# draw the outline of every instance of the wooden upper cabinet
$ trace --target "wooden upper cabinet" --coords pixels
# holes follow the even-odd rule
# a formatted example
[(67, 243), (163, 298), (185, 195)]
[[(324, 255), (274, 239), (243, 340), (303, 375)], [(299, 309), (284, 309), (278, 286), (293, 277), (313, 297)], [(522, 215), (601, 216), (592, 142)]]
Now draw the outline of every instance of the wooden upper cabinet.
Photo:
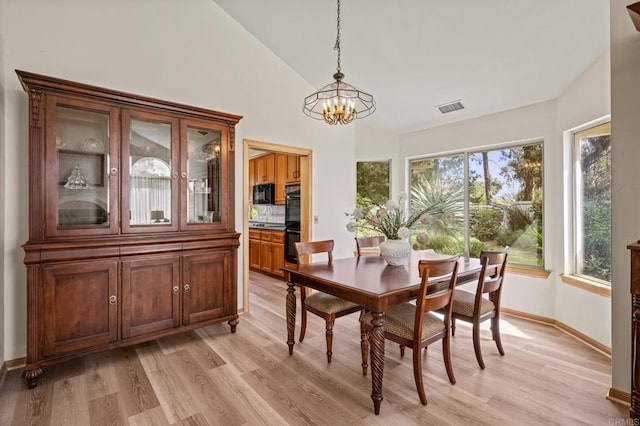
[(300, 157), (296, 155), (292, 155), (288, 154), (287, 157), (287, 162), (286, 183), (295, 183), (300, 182)]
[(258, 184), (275, 183), (275, 154), (269, 153), (255, 158), (255, 183)]
[(275, 204), (280, 205), (285, 204), (285, 186), (287, 182), (287, 159), (290, 155), (278, 153), (275, 156), (275, 164), (276, 162), (275, 170), (276, 174), (275, 183), (275, 193), (274, 200)]
[(250, 158), (248, 168), (249, 166), (248, 175), (249, 173), (248, 184), (248, 192), (247, 199), (252, 200), (253, 196), (253, 187), (256, 183), (255, 176), (255, 160)]
[[(39, 75), (17, 71), (26, 90), (30, 91), (30, 239), (41, 240), (49, 237), (172, 232), (187, 230), (213, 230), (234, 231), (233, 215), (229, 213), (233, 205), (227, 200), (234, 194), (233, 163), (234, 127), (239, 118), (231, 115), (123, 93)], [(274, 165), (272, 155), (270, 163), (266, 157), (259, 168), (263, 180), (273, 183)]]

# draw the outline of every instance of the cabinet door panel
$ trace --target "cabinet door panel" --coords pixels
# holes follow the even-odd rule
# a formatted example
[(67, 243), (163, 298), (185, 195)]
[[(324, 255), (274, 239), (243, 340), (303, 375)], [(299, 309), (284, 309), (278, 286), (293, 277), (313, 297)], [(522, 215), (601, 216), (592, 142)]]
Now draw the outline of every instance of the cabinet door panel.
[(260, 269), (266, 272), (272, 272), (272, 244), (268, 242), (261, 242), (260, 255)]
[(226, 229), (232, 220), (229, 216), (228, 211), (229, 207), (226, 201), (233, 190), (229, 183), (233, 181), (233, 177), (229, 175), (228, 127), (201, 121), (183, 119), (181, 123), (181, 171), (180, 178), (181, 210), (181, 230), (196, 230), (200, 229), (215, 230)]
[(180, 290), (179, 286), (180, 268), (180, 255), (167, 255), (163, 256), (154, 256), (122, 261), (122, 337), (127, 338), (168, 329), (179, 326), (180, 320)]
[(122, 156), (124, 160), (122, 166), (122, 197), (121, 202), (122, 232), (127, 233), (141, 233), (167, 231), (176, 231), (178, 227), (178, 196), (177, 187), (179, 166), (178, 161), (179, 127), (178, 120), (171, 116), (136, 110), (122, 110)]
[(231, 253), (227, 251), (214, 251), (203, 253), (183, 255), (183, 323), (187, 324), (209, 320), (233, 313), (234, 309), (232, 303), (235, 298), (230, 292), (238, 290), (233, 288), (231, 276)]
[(41, 323), (43, 330), (43, 355), (46, 357), (89, 347), (101, 345), (117, 340), (117, 314), (118, 260), (105, 260), (79, 264), (62, 264), (43, 267), (43, 297), (42, 301), (43, 319)]
[(46, 99), (46, 110), (47, 118), (45, 155), (46, 159), (44, 176), (46, 181), (44, 194), (45, 204), (45, 227), (47, 236), (99, 235), (117, 233), (118, 221), (117, 203), (118, 191), (119, 143), (119, 124), (117, 108), (103, 103), (84, 101), (73, 98), (49, 95)]
[(260, 269), (260, 254), (261, 256), (260, 250), (261, 244), (259, 239), (249, 239), (249, 259), (251, 268)]
[(284, 244), (279, 244), (273, 243), (271, 247), (272, 247), (271, 256), (272, 254), (272, 272), (276, 275), (281, 276), (279, 277), (284, 277), (284, 272), (280, 268), (284, 266)]

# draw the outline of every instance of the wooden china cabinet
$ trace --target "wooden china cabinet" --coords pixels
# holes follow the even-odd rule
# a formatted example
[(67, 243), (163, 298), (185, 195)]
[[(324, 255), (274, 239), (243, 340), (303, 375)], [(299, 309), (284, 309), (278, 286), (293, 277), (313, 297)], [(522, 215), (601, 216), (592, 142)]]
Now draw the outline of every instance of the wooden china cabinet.
[(27, 363), (23, 376), (30, 388), (35, 387), (46, 366), (91, 353), (134, 344), (171, 334), (226, 321), (234, 332), (238, 323), (236, 270), (239, 239), (234, 223), (234, 136), (239, 116), (168, 102), (26, 72), (16, 71), (29, 100), (29, 240), (24, 245), (27, 274)]

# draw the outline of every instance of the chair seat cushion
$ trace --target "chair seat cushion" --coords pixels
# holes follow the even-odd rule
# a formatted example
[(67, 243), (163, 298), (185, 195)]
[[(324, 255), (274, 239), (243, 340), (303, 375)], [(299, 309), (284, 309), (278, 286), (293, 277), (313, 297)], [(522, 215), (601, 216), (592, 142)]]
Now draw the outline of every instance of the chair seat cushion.
[(305, 298), (305, 304), (308, 306), (320, 311), (330, 314), (337, 313), (349, 309), (359, 307), (356, 303), (351, 302), (338, 297), (321, 292), (315, 292)]
[[(414, 330), (416, 306), (410, 303), (405, 303), (391, 306), (384, 316), (384, 328), (385, 332), (413, 341), (413, 334)], [(430, 313), (426, 313), (423, 317), (423, 327), (422, 340), (427, 339), (445, 330), (445, 324), (440, 318)], [(373, 317), (370, 312), (360, 317), (360, 321), (370, 325)]]
[[(454, 294), (452, 311), (456, 314), (472, 317), (474, 312), (475, 294), (464, 290), (456, 290)], [(483, 315), (494, 310), (494, 303), (483, 297), (480, 308), (480, 315)]]

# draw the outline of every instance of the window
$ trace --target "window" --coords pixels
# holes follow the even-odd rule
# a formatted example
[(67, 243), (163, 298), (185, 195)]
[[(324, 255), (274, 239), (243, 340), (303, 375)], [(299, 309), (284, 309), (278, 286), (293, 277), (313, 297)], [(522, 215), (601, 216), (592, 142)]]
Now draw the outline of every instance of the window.
[[(357, 180), (356, 207), (366, 212), (375, 205), (384, 205), (390, 197), (390, 161), (378, 161), (374, 162), (357, 162)], [(366, 231), (362, 231), (359, 225), (356, 236), (367, 236)]]
[(439, 207), (431, 214), (427, 242), (423, 244), (413, 243), (415, 249), (432, 249), (440, 253), (449, 254), (464, 253), (477, 258), (483, 249), (499, 249), (509, 245), (509, 263), (543, 268), (542, 185), (543, 146), (541, 142), (530, 144), (478, 151), (471, 151), (453, 155), (410, 160), (410, 180), (412, 208), (426, 208), (431, 205)]
[(610, 122), (599, 125), (574, 133), (573, 153), (574, 175), (573, 185), (574, 199), (573, 254), (575, 275), (591, 279), (603, 284), (610, 284), (611, 278), (611, 136)]

